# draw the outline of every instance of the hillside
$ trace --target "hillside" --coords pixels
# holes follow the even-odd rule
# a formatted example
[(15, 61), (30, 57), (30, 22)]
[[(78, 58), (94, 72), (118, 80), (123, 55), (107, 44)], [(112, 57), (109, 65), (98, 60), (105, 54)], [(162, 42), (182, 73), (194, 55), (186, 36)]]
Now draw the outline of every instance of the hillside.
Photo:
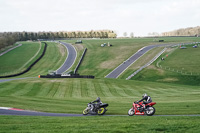
[[(20, 72), (24, 70), (33, 62), (40, 56), (43, 50), (44, 44), (42, 43), (40, 49), (40, 44), (37, 42), (21, 42), (23, 45), (4, 55), (0, 57), (0, 63), (1, 63), (0, 67), (1, 69), (0, 70), (2, 75), (6, 75), (15, 74)], [(67, 56), (66, 48), (60, 44), (57, 44), (53, 42), (47, 42), (47, 49), (45, 54), (43, 58), (37, 63), (32, 67), (30, 71), (18, 77), (36, 77), (41, 74), (47, 74), (49, 70), (57, 70), (63, 63)]]
[(196, 48), (193, 48), (194, 45), (185, 45), (186, 49), (181, 49), (178, 47), (168, 48), (168, 49), (161, 57), (165, 58), (164, 62), (163, 60), (162, 62), (160, 58), (155, 62), (151, 65), (139, 73), (139, 74), (132, 78), (134, 80), (142, 80), (147, 81), (162, 82), (175, 83), (193, 85), (200, 85), (199, 81), (200, 79), (200, 70), (199, 68), (200, 60), (198, 59), (200, 55), (200, 47)]
[[(152, 41), (152, 38), (147, 38), (139, 39), (141, 38), (135, 39), (111, 39), (91, 40), (83, 40), (83, 46), (87, 48), (88, 48), (86, 55), (85, 55), (83, 63), (82, 63), (78, 72), (81, 74), (86, 75), (93, 75), (97, 78), (103, 78), (116, 67), (129, 57), (138, 50), (143, 47), (147, 45), (151, 45), (157, 43)], [(109, 43), (108, 42), (113, 45), (110, 47), (106, 46), (101, 48), (101, 44), (105, 43)], [(65, 41), (68, 42), (73, 43), (76, 41), (74, 40), (70, 41)]]
[[(88, 75), (95, 75), (96, 79), (49, 79), (35, 78), (21, 79), (8, 82), (4, 82), (0, 83), (0, 107), (11, 107), (34, 111), (62, 113), (81, 114), (83, 110), (89, 102), (94, 100), (99, 96), (103, 102), (108, 103), (109, 105), (105, 117), (96, 116), (82, 117), (64, 117), (10, 116), (4, 116), (0, 115), (0, 131), (7, 132), (7, 130), (11, 132), (29, 132), (30, 130), (34, 132), (60, 132), (87, 131), (93, 132), (97, 127), (102, 128), (103, 126), (106, 131), (127, 132), (136, 131), (141, 132), (141, 130), (148, 132), (160, 132), (164, 131), (169, 132), (180, 132), (184, 131), (193, 132), (199, 130), (199, 116), (194, 116), (200, 114), (200, 105), (199, 96), (200, 92), (199, 81), (199, 75), (196, 79), (189, 75), (184, 75), (159, 68), (155, 65), (167, 66), (178, 69), (183, 68), (188, 71), (193, 70), (198, 68), (199, 61), (197, 61), (199, 56), (199, 48), (193, 49), (189, 44), (186, 49), (171, 48), (162, 55), (164, 57), (168, 56), (164, 61), (160, 62), (160, 58), (153, 64), (142, 71), (131, 80), (125, 80), (126, 77), (148, 61), (158, 52), (163, 48), (156, 48), (151, 50), (140, 58), (136, 63), (131, 66), (117, 79), (108, 79), (103, 77), (140, 48), (147, 45), (158, 44), (153, 38), (136, 38), (134, 39), (113, 39), (91, 40), (83, 40), (83, 45), (75, 44), (75, 40), (66, 41), (73, 43), (77, 50), (79, 59), (84, 47), (88, 47), (88, 51), (79, 69), (78, 73)], [(44, 56), (29, 72), (19, 77), (35, 77), (41, 74), (47, 74), (49, 70), (56, 70), (62, 65), (67, 55), (67, 51), (62, 45), (51, 42), (47, 42), (48, 46)], [(142, 117), (138, 116), (128, 117), (127, 112), (132, 106), (133, 102), (140, 99), (144, 92), (151, 96), (153, 101), (157, 103), (155, 106), (156, 110), (155, 117)], [(167, 43), (178, 43), (198, 41), (199, 38), (162, 38)], [(114, 46), (110, 47), (100, 47), (101, 43), (109, 42)], [(158, 115), (195, 115), (193, 116), (160, 116)], [(121, 115), (119, 116), (106, 116), (107, 115)], [(190, 82), (192, 78), (195, 82)], [(183, 83), (181, 78), (185, 79)], [(12, 51), (13, 55), (16, 52)], [(194, 71), (199, 73), (199, 70)], [(178, 81), (173, 79), (179, 79)], [(135, 126), (137, 123), (137, 129)], [(95, 127), (93, 125), (99, 125)], [(144, 124), (146, 127), (144, 130)], [(100, 132), (101, 130), (96, 130)]]
[(1, 61), (0, 70), (0, 75), (6, 75), (15, 74), (23, 71), (24, 70), (33, 62), (40, 56), (43, 50), (44, 46), (45, 45), (37, 42), (18, 42), (23, 45), (22, 46), (18, 47), (12, 51), (11, 51), (7, 53), (2, 56), (0, 56), (0, 63)]
[(48, 46), (46, 52), (44, 56), (31, 70), (31, 71), (21, 76), (22, 77), (37, 77), (39, 75), (44, 75), (48, 74), (49, 71), (54, 71), (58, 69), (64, 62), (67, 56), (67, 52), (66, 48), (62, 45), (58, 43), (50, 42), (46, 42)]
[[(199, 38), (193, 37), (168, 37), (164, 38), (158, 38), (165, 41), (163, 42), (154, 41), (154, 38), (144, 38), (122, 39), (112, 39), (90, 40), (83, 40), (83, 44), (82, 45), (87, 48), (88, 48), (88, 50), (78, 72), (83, 75), (93, 75), (97, 78), (103, 78), (114, 69), (133, 54), (141, 48), (145, 46), (158, 44), (167, 43), (171, 44), (174, 43), (174, 44), (186, 42), (195, 42), (199, 41)], [(125, 79), (135, 71), (141, 66), (143, 65), (153, 58), (158, 52), (162, 50), (162, 48), (155, 48), (150, 51), (142, 57), (135, 63), (126, 70), (119, 78), (121, 79)], [(110, 47), (101, 47), (102, 42), (103, 43), (108, 43), (108, 42), (114, 46)], [(76, 40), (69, 40), (65, 42), (69, 42), (73, 44), (74, 44)]]

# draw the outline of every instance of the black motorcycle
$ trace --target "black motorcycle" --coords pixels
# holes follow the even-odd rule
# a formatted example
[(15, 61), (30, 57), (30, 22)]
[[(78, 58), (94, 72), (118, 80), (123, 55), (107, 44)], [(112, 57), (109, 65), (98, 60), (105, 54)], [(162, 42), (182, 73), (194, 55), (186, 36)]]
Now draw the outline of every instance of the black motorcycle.
[(101, 115), (105, 114), (106, 110), (107, 111), (106, 107), (109, 105), (107, 103), (103, 103), (99, 104), (88, 103), (87, 107), (85, 107), (87, 108), (83, 110), (83, 115), (91, 114), (94, 115), (98, 115), (96, 114)]

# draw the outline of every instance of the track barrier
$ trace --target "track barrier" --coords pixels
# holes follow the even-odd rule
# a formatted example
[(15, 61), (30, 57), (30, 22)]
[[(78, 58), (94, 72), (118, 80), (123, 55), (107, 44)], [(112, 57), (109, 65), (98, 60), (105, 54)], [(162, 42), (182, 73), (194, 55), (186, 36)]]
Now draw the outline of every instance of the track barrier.
[(68, 76), (61, 76), (61, 74), (52, 75), (46, 74), (48, 75), (40, 75), (37, 77), (42, 78), (89, 78), (94, 79), (95, 77), (96, 76), (88, 75), (82, 75), (76, 74), (72, 74)]
[(86, 53), (87, 49), (86, 47), (83, 53), (79, 62), (74, 71), (74, 74), (76, 74), (81, 63)]

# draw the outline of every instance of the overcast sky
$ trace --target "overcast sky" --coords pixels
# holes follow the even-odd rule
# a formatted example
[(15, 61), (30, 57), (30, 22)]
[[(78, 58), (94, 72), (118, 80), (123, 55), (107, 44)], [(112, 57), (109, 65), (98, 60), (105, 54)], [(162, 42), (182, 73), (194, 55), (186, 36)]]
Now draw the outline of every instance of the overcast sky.
[(108, 29), (113, 30), (119, 35), (117, 36), (122, 36), (125, 31), (129, 35), (132, 31), (135, 36), (145, 36), (152, 32), (156, 32), (161, 33), (167, 31), (171, 31), (179, 28), (194, 27), (200, 25), (200, 0), (0, 0), (0, 32), (9, 31), (75, 31), (79, 30), (83, 31)]

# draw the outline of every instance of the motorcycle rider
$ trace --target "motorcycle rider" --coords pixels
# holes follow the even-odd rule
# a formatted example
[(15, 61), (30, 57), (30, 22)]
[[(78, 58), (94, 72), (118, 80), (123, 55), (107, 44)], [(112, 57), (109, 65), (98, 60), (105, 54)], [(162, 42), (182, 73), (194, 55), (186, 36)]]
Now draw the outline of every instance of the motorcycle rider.
[(100, 97), (96, 97), (98, 98), (92, 102), (90, 102), (92, 105), (91, 111), (95, 112), (93, 111), (96, 111), (94, 109), (99, 107), (101, 105), (99, 104), (103, 104), (102, 103), (100, 99)]
[[(149, 96), (145, 93), (144, 93), (141, 100), (137, 101), (138, 104), (139, 102), (143, 101), (142, 105), (140, 104), (139, 103), (140, 107), (138, 108), (143, 108), (144, 107), (145, 109), (145, 104), (151, 103), (152, 101), (151, 97)], [(145, 101), (144, 102), (144, 100), (145, 100)]]

